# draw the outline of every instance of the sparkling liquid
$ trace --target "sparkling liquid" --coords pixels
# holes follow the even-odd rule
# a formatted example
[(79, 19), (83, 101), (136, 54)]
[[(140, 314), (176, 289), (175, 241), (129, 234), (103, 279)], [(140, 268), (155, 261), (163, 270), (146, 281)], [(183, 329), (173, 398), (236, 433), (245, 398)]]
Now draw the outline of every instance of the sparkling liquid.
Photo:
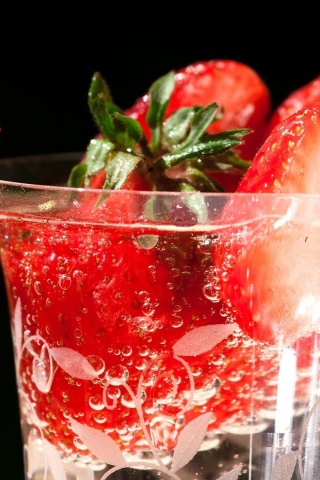
[(20, 398), (27, 478), (31, 480), (104, 480), (108, 478), (155, 478), (233, 480), (318, 480), (318, 386), (319, 379), (318, 334), (310, 335), (289, 348), (272, 347), (254, 342), (239, 329), (232, 311), (220, 299), (220, 274), (214, 266), (212, 253), (219, 238), (215, 232), (187, 229), (159, 229), (141, 226), (135, 228), (50, 222), (36, 222), (11, 219), (2, 232), (2, 260), (11, 314), (18, 387)]

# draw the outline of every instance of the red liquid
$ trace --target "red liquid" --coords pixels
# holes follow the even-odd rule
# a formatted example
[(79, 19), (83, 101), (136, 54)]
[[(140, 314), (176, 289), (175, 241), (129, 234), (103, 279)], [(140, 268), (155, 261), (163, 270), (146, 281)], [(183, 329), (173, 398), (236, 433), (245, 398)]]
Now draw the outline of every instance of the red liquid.
[[(162, 456), (174, 450), (184, 427), (190, 425), (195, 438), (200, 435), (203, 449), (216, 445), (221, 434), (244, 434), (264, 431), (273, 419), (276, 407), (280, 357), (276, 350), (255, 343), (237, 329), (218, 342), (212, 336), (211, 325), (232, 325), (232, 314), (221, 304), (212, 261), (216, 236), (204, 232), (152, 230), (141, 227), (135, 229), (11, 221), (3, 237), (2, 260), (12, 318), (20, 396), (23, 415), (35, 424), (32, 435), (47, 440), (63, 457), (83, 459), (95, 462), (101, 439), (111, 439), (112, 448), (118, 448), (127, 460), (139, 461), (157, 451)], [(305, 402), (310, 380), (309, 368), (311, 364), (308, 341), (305, 348), (300, 349), (298, 364), (301, 374), (296, 383), (296, 409)], [(202, 331), (199, 344), (192, 343), (177, 350), (178, 343), (186, 334)], [(198, 434), (199, 425), (191, 423), (201, 417), (209, 423), (202, 435)], [(88, 435), (99, 432), (105, 436), (95, 438), (93, 448), (88, 448)], [(108, 463), (117, 464), (114, 451)], [(201, 352), (201, 344), (213, 344)]]

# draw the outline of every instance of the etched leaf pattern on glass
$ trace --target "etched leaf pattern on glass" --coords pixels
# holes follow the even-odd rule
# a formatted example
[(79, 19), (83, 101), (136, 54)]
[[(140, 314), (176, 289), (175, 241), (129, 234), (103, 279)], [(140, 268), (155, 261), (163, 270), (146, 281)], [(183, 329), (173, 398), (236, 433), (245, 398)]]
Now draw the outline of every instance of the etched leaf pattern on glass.
[[(75, 418), (70, 418), (70, 425), (72, 430), (95, 457), (112, 467), (100, 479), (104, 480), (117, 470), (130, 467), (149, 468), (161, 471), (175, 480), (182, 480), (177, 473), (191, 461), (198, 451), (205, 437), (212, 415), (210, 411), (191, 420), (180, 430), (176, 445), (173, 452), (170, 466), (164, 465), (153, 444), (145, 425), (142, 427), (154, 459), (146, 461), (127, 462), (119, 446), (110, 436), (103, 432), (78, 422)], [(34, 356), (33, 367), (33, 377), (38, 389), (43, 392), (49, 391), (54, 378), (55, 371), (58, 367), (75, 379), (92, 380), (97, 377), (98, 373), (87, 359), (78, 352), (69, 348), (61, 347), (51, 348), (43, 338), (39, 336), (28, 337), (23, 341), (21, 317), (21, 305), (19, 299), (15, 307), (13, 323), (15, 354), (19, 363), (25, 348)], [(190, 381), (190, 394), (185, 409), (191, 405), (194, 386), (190, 368), (182, 357), (200, 355), (208, 351), (238, 329), (238, 325), (234, 323), (225, 325), (212, 325), (196, 328), (179, 339), (173, 346), (174, 358), (187, 369)], [(67, 480), (64, 465), (57, 449), (44, 437), (40, 420), (36, 419), (35, 424), (39, 428), (44, 447), (47, 467), (50, 471), (54, 480)], [(270, 480), (291, 480), (295, 468), (298, 462), (298, 457), (302, 450), (301, 444), (298, 452), (290, 452), (280, 456), (274, 465)], [(143, 425), (144, 421), (142, 403), (141, 386), (143, 379), (143, 372), (135, 394), (123, 379), (117, 379), (126, 389), (131, 397)], [(221, 476), (216, 480), (236, 480), (240, 479), (243, 466), (239, 464)], [(24, 402), (30, 402), (30, 409), (36, 418), (30, 399), (20, 390)], [(113, 404), (106, 405), (109, 409), (115, 408)], [(33, 344), (38, 347), (33, 349)]]

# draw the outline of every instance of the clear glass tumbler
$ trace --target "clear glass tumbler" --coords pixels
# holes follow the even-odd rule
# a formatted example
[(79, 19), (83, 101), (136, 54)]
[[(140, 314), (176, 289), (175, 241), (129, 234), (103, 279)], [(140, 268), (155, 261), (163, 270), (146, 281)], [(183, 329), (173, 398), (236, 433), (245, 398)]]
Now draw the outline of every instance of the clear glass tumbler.
[(174, 479), (179, 480), (319, 480), (320, 462), (319, 372), (320, 264), (320, 198), (316, 196), (182, 193), (88, 190), (66, 188), (67, 175), (80, 156), (70, 154), (0, 160), (0, 235), (1, 261), (10, 314), (21, 422), (26, 480)]

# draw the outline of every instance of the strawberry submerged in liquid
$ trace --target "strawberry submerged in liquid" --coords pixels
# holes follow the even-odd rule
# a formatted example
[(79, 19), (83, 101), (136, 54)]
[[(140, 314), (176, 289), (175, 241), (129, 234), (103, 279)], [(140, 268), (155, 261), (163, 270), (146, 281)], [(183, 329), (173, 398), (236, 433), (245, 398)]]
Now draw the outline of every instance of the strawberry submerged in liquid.
[[(197, 225), (206, 222), (206, 206), (196, 194), (184, 203), (181, 199), (169, 208), (179, 229), (162, 227), (157, 230), (157, 206), (150, 202), (147, 209), (136, 190), (173, 192), (223, 191), (221, 185), (213, 179), (212, 171), (222, 171), (227, 167), (246, 169), (249, 165), (239, 157), (236, 149), (250, 130), (239, 129), (211, 134), (207, 133), (218, 112), (218, 104), (186, 107), (173, 112), (164, 122), (166, 106), (174, 89), (175, 76), (172, 72), (158, 80), (150, 90), (150, 108), (146, 117), (152, 134), (148, 143), (139, 122), (126, 116), (112, 101), (108, 87), (98, 73), (93, 78), (89, 94), (89, 105), (102, 135), (90, 143), (84, 159), (70, 173), (69, 186), (79, 187), (77, 202), (68, 211), (50, 215), (47, 222), (13, 221), (5, 227), (2, 257), (11, 309), (14, 317), (15, 346), (22, 379), (21, 389), (24, 408), (37, 417), (43, 436), (66, 456), (77, 454), (80, 458), (99, 457), (97, 448), (87, 450), (85, 439), (96, 437), (98, 432), (111, 438), (124, 454), (149, 451), (151, 443), (158, 451), (169, 452), (174, 448), (182, 428), (201, 414), (212, 414), (208, 430), (213, 434), (221, 431), (246, 432), (249, 424), (256, 432), (266, 427), (268, 422), (261, 411), (273, 411), (279, 358), (277, 352), (266, 353), (263, 347), (257, 346), (239, 330), (235, 314), (221, 303), (215, 290), (216, 270), (212, 262), (212, 250), (217, 236)], [(256, 413), (256, 424), (252, 426), (252, 408)], [(125, 227), (134, 218), (135, 228)], [(55, 221), (61, 215), (61, 225)]]
[[(226, 281), (222, 281), (223, 298), (236, 312), (236, 318), (242, 328), (253, 337), (263, 342), (292, 344), (299, 339), (319, 331), (320, 323), (320, 298), (319, 294), (320, 278), (319, 270), (320, 254), (320, 232), (318, 223), (317, 202), (312, 200), (307, 194), (320, 194), (319, 164), (320, 160), (320, 107), (319, 103), (309, 108), (297, 112), (280, 122), (272, 131), (267, 139), (261, 147), (238, 187), (237, 193), (297, 194), (307, 195), (284, 203), (279, 196), (278, 208), (269, 209), (270, 219), (266, 218), (257, 232), (254, 228), (254, 219), (259, 217), (267, 205), (272, 203), (272, 196), (265, 198), (264, 202), (250, 201), (240, 195), (226, 207), (222, 217), (229, 222), (242, 221), (246, 226), (226, 235), (224, 243), (217, 252), (217, 262), (225, 273)], [(277, 215), (283, 215), (282, 221), (276, 219)], [(252, 225), (245, 224), (250, 220)]]
[[(20, 220), (8, 233), (10, 238), (2, 255), (12, 308), (21, 306), (21, 312), (16, 308), (16, 323), (21, 316), (24, 333), (19, 367), (23, 381), (19, 388), (23, 390), (22, 402), (25, 410), (38, 417), (43, 435), (67, 457), (74, 453), (87, 457), (96, 453), (85, 449), (70, 425), (75, 421), (112, 438), (126, 455), (149, 451), (145, 428), (158, 452), (168, 452), (174, 449), (182, 428), (201, 414), (211, 413), (213, 417), (207, 431), (214, 435), (221, 432), (246, 433), (250, 427), (256, 431), (266, 428), (268, 421), (262, 412), (274, 409), (277, 369), (280, 359), (276, 352), (268, 354), (243, 336), (236, 323), (224, 323), (231, 316), (214, 297), (210, 239), (205, 232), (149, 232), (157, 235), (157, 241), (152, 248), (144, 248), (145, 229), (132, 231), (125, 228), (85, 227), (66, 226), (58, 229), (49, 225), (24, 225)], [(186, 348), (177, 347), (186, 334), (200, 335), (200, 343), (194, 341)], [(252, 408), (257, 414), (252, 425)], [(189, 397), (192, 402), (184, 412)], [(143, 419), (138, 413), (142, 405)]]

